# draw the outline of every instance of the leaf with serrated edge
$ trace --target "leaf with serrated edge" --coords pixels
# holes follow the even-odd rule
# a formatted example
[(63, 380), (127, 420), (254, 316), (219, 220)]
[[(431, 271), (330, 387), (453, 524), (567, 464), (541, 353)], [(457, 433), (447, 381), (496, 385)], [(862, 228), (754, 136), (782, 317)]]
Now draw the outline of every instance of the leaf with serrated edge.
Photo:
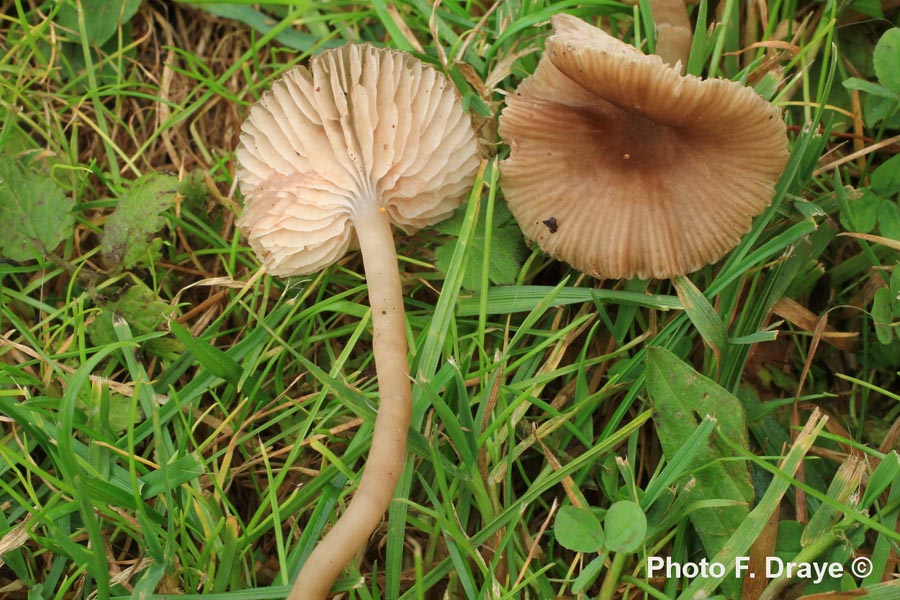
[(709, 557), (718, 553), (749, 512), (753, 497), (753, 492), (747, 467), (744, 462), (726, 459), (733, 458), (733, 452), (726, 443), (717, 439), (720, 434), (745, 448), (749, 448), (745, 413), (740, 401), (716, 383), (700, 374), (669, 351), (658, 346), (647, 349), (647, 385), (654, 412), (655, 429), (667, 458), (672, 458), (706, 415), (712, 415), (718, 420), (718, 426), (704, 448), (698, 451), (690, 469), (691, 480), (682, 480), (680, 494), (689, 496), (689, 502), (719, 501), (720, 506), (694, 511), (690, 517)]
[[(503, 203), (495, 203), (493, 223), (490, 240), (489, 281), (496, 285), (508, 285), (514, 282), (527, 253), (521, 232), (508, 209)], [(481, 272), (487, 242), (485, 233), (486, 217), (482, 214), (472, 239), (463, 279), (463, 287), (470, 290), (478, 290), (481, 286)], [(454, 239), (437, 248), (435, 255), (435, 264), (438, 269), (446, 273), (456, 244)], [(456, 236), (461, 224), (462, 211), (458, 211), (453, 217), (436, 225), (437, 231)]]
[(160, 215), (174, 203), (179, 183), (176, 177), (159, 174), (150, 174), (140, 178), (133, 183), (128, 191), (124, 193), (117, 207), (104, 226), (101, 238), (101, 254), (105, 265), (109, 268), (120, 267), (126, 269), (149, 264), (154, 261), (161, 245), (161, 239), (154, 237), (165, 226), (165, 221)]
[[(167, 317), (173, 310), (168, 303), (161, 300), (154, 291), (140, 281), (136, 281), (115, 298), (103, 304), (97, 317), (87, 325), (86, 330), (93, 343), (98, 346), (108, 345), (116, 341), (113, 323), (115, 317), (120, 317), (126, 321), (135, 335), (145, 335), (158, 330)], [(181, 343), (169, 336), (147, 340), (142, 343), (142, 349), (150, 354), (171, 359), (177, 357), (184, 349)]]
[(26, 261), (45, 256), (50, 253), (63, 241), (71, 237), (74, 226), (74, 217), (72, 210), (74, 199), (66, 196), (60, 188), (49, 178), (36, 170), (22, 166), (10, 157), (0, 155), (0, 221), (5, 228), (4, 235), (0, 237), (0, 257), (16, 261)]

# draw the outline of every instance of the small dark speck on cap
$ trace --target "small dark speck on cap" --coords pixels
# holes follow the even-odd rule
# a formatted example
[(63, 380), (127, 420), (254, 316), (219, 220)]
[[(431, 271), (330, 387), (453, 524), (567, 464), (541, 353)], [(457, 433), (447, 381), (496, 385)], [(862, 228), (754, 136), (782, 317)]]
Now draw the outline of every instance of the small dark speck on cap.
[(541, 222), (547, 227), (551, 234), (558, 232), (558, 223), (556, 217), (551, 217), (548, 219)]

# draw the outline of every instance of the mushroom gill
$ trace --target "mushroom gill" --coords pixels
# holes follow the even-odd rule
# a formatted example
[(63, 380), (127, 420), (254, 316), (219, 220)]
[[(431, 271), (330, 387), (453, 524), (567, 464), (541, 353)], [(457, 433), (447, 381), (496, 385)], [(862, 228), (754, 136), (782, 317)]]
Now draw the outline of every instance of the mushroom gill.
[[(547, 253), (596, 278), (667, 278), (697, 270), (725, 255), (750, 228), (752, 219), (770, 204), (775, 185), (788, 159), (786, 129), (778, 110), (749, 88), (732, 81), (685, 76), (656, 55), (649, 56), (573, 16), (557, 15), (552, 18), (553, 31), (537, 69), (509, 96), (500, 120), (500, 136), (510, 145), (510, 156), (501, 163), (501, 184), (507, 203), (525, 233)], [(553, 231), (545, 224), (552, 217)]]

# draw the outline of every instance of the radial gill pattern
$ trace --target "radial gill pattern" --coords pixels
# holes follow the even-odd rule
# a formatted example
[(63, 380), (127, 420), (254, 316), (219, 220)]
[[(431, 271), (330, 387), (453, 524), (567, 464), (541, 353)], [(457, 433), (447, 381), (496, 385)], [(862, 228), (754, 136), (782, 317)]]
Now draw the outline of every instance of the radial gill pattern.
[(788, 157), (786, 129), (778, 110), (751, 89), (731, 81), (683, 76), (656, 56), (648, 56), (574, 17), (559, 15), (553, 18), (554, 32), (536, 71), (509, 96), (500, 121), (500, 134), (510, 146), (510, 157), (501, 164), (501, 184), (507, 203), (526, 235), (551, 255), (596, 278), (666, 278), (693, 271), (725, 255), (751, 227), (752, 218), (767, 207)]
[(237, 223), (272, 274), (291, 275), (314, 272), (343, 255), (353, 242), (352, 218), (373, 208), (387, 211), (396, 225), (409, 232), (441, 220), (454, 210), (471, 187), (478, 165), (477, 144), (469, 116), (462, 110), (455, 88), (442, 74), (407, 53), (379, 49), (369, 45), (350, 44), (314, 57), (307, 68), (299, 65), (286, 73), (251, 109), (242, 129), (237, 176), (247, 207)]

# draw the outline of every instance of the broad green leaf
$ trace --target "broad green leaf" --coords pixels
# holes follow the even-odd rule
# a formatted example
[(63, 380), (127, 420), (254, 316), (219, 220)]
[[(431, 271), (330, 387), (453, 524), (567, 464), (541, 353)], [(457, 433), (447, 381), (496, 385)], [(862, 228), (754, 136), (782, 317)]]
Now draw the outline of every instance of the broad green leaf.
[(871, 179), (871, 184), (872, 190), (881, 195), (887, 197), (900, 193), (900, 155), (895, 155), (876, 168), (872, 174)]
[(647, 532), (647, 521), (646, 516), (640, 506), (634, 502), (625, 500), (614, 503), (607, 511), (604, 521), (606, 537), (606, 547), (613, 552), (633, 553), (641, 547)]
[[(722, 586), (730, 598), (740, 597), (740, 582), (731, 577), (738, 556), (746, 556), (750, 548), (768, 524), (773, 513), (782, 502), (784, 496), (797, 469), (823, 428), (826, 420), (816, 409), (806, 424), (797, 436), (788, 453), (778, 465), (778, 471), (784, 475), (774, 477), (753, 509), (742, 519), (734, 533), (722, 546), (721, 551), (710, 557), (712, 562), (719, 562), (726, 566), (725, 572), (709, 577), (699, 577), (694, 579), (677, 598), (685, 600), (689, 598), (708, 598), (717, 587)], [(697, 523), (696, 517), (692, 522)]]
[(80, 21), (78, 4), (83, 15), (84, 31), (86, 38), (92, 45), (101, 46), (115, 34), (121, 24), (128, 23), (135, 14), (140, 6), (141, 0), (76, 0), (65, 0), (57, 14), (56, 21), (72, 40), (79, 40)]
[(23, 166), (10, 157), (0, 155), (0, 221), (4, 228), (4, 234), (0, 238), (0, 257), (16, 261), (26, 261), (43, 256), (51, 252), (63, 241), (71, 237), (74, 228), (73, 199), (69, 197), (46, 175), (34, 169)]
[(869, 233), (874, 229), (877, 222), (878, 212), (881, 204), (884, 200), (882, 197), (870, 190), (865, 190), (861, 196), (854, 200), (848, 200), (848, 206), (849, 212), (842, 211), (839, 218), (842, 226), (848, 231), (856, 233)]
[(557, 513), (554, 525), (554, 535), (560, 545), (570, 550), (586, 553), (592, 553), (600, 551), (604, 545), (604, 531), (601, 523), (593, 511), (587, 508), (580, 508), (572, 506), (562, 506)]
[(783, 520), (778, 522), (778, 528), (776, 536), (775, 552), (776, 556), (786, 560), (792, 558), (802, 550), (802, 535), (805, 528), (805, 524), (790, 520)]
[(884, 237), (895, 240), (900, 240), (900, 206), (894, 201), (890, 200), (886, 200), (879, 206), (878, 217), (879, 232)]
[[(753, 500), (753, 492), (747, 467), (743, 461), (727, 460), (735, 457), (731, 447), (717, 438), (722, 435), (744, 448), (748, 448), (747, 426), (743, 407), (739, 400), (711, 380), (700, 374), (669, 351), (660, 347), (650, 347), (647, 351), (647, 388), (654, 410), (655, 429), (666, 457), (671, 460), (708, 414), (715, 417), (719, 424), (703, 449), (698, 451), (688, 471), (694, 483), (682, 492), (690, 502), (731, 500), (735, 505), (698, 510), (690, 515), (709, 557), (718, 553), (749, 512), (749, 507)], [(683, 479), (682, 486), (689, 482)]]
[(890, 129), (900, 129), (900, 95), (896, 98), (886, 98), (879, 96), (871, 95), (867, 95), (864, 101), (863, 108), (864, 121), (867, 126), (873, 128), (877, 126), (880, 122), (885, 121), (885, 126)]
[(873, 61), (877, 78), (883, 86), (895, 92), (900, 93), (900, 28), (895, 27), (886, 31), (879, 40), (874, 50)]
[(900, 94), (875, 83), (858, 78), (852, 77), (844, 80), (841, 84), (846, 88), (861, 91), (895, 101), (900, 100)]
[(176, 177), (154, 173), (142, 177), (135, 181), (122, 197), (113, 213), (105, 223), (101, 237), (101, 251), (104, 264), (108, 267), (129, 269), (133, 267), (151, 264), (157, 259), (163, 241), (155, 235), (165, 226), (165, 219), (160, 216), (167, 209), (173, 205), (179, 185)]
[[(99, 413), (106, 416), (105, 425), (112, 431), (121, 435), (133, 422), (131, 407), (132, 399), (127, 396), (107, 390), (102, 399), (91, 395), (86, 403), (79, 400), (79, 406), (83, 406), (90, 414)], [(136, 415), (139, 419), (143, 417), (143, 413), (139, 411)]]
[(182, 210), (186, 209), (198, 215), (202, 209), (209, 196), (209, 190), (206, 184), (203, 171), (198, 169), (184, 175), (178, 186), (178, 192), (182, 197), (180, 204)]
[(697, 452), (706, 445), (717, 423), (712, 417), (705, 417), (679, 450), (671, 457), (669, 457), (662, 471), (654, 475), (645, 487), (641, 501), (643, 509), (648, 510), (662, 497), (668, 494), (672, 485), (691, 465)]
[(881, 8), (881, 4), (879, 0), (854, 0), (850, 6), (850, 9), (856, 12), (875, 18), (883, 18), (884, 16)]
[[(489, 234), (490, 246), (490, 255), (488, 276), (491, 283), (498, 285), (506, 285), (514, 283), (523, 262), (528, 254), (520, 229), (505, 204), (498, 201), (494, 207), (493, 226), (491, 232), (486, 232), (486, 211), (482, 212), (471, 242), (471, 247), (467, 255), (462, 286), (469, 290), (478, 290), (481, 286), (481, 272)], [(439, 247), (435, 253), (435, 266), (444, 273), (448, 272), (456, 243), (455, 238)], [(457, 211), (453, 217), (436, 225), (437, 230), (445, 234), (457, 236), (465, 211)]]
[(892, 299), (891, 290), (887, 287), (882, 287), (875, 291), (872, 308), (872, 317), (875, 329), (876, 335), (880, 343), (886, 345), (891, 343), (893, 339), (894, 328), (892, 324)]
[[(117, 297), (101, 306), (101, 312), (86, 328), (93, 344), (103, 346), (115, 343), (117, 339), (113, 326), (114, 317), (118, 315), (126, 321), (134, 335), (139, 336), (162, 330), (161, 326), (172, 311), (170, 305), (160, 299), (151, 289), (141, 282), (137, 281)], [(169, 359), (177, 358), (185, 349), (178, 340), (168, 337), (160, 337), (144, 341), (140, 347), (147, 353)]]
[(900, 316), (900, 268), (895, 267), (891, 275), (890, 284), (892, 303), (892, 311), (894, 315)]

